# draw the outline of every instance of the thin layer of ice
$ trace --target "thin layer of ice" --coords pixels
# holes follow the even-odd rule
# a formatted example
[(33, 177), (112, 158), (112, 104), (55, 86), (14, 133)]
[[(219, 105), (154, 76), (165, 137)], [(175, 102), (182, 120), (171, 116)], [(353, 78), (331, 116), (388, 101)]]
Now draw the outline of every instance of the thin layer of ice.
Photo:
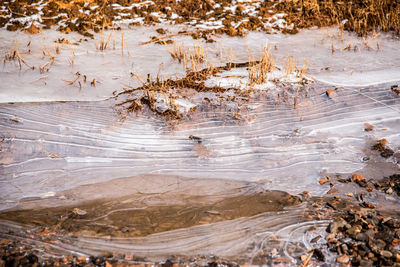
[[(101, 34), (96, 34), (96, 41), (90, 39), (84, 42), (83, 37), (75, 33), (65, 34), (48, 29), (42, 34), (32, 35), (21, 32), (10, 32), (0, 28), (0, 49), (3, 55), (11, 49), (12, 41), (17, 41), (20, 54), (29, 65), (34, 66), (34, 71), (23, 64), (19, 65), (17, 60), (4, 62), (0, 72), (0, 102), (25, 102), (81, 100), (101, 100), (112, 96), (114, 92), (120, 92), (128, 85), (134, 87), (142, 84), (131, 73), (135, 73), (145, 80), (149, 73), (152, 78), (160, 75), (166, 78), (184, 75), (184, 67), (176, 61), (172, 59), (167, 50), (156, 44), (139, 45), (141, 42), (149, 40), (151, 36), (159, 36), (155, 31), (156, 27), (136, 27), (113, 32), (107, 31), (103, 33), (104, 43), (112, 34), (106, 50), (95, 49), (100, 45)], [(251, 58), (258, 58), (264, 46), (269, 45), (273, 47), (272, 53), (278, 66), (283, 66), (286, 56), (291, 56), (300, 68), (306, 59), (308, 60), (308, 74), (320, 81), (336, 86), (364, 86), (400, 80), (400, 54), (398, 50), (400, 41), (389, 34), (384, 34), (372, 39), (363, 39), (346, 32), (342, 34), (335, 29), (314, 29), (304, 30), (295, 35), (274, 34), (270, 35), (259, 32), (250, 32), (246, 38), (221, 36), (215, 37), (216, 43), (205, 44), (208, 61), (214, 65), (223, 64), (229, 61), (247, 61)], [(196, 42), (189, 36), (177, 36), (172, 39), (185, 43), (186, 47), (192, 47)], [(185, 29), (192, 32), (193, 27), (164, 25), (171, 34)], [(60, 44), (60, 55), (55, 52), (55, 40), (68, 40), (70, 44)], [(39, 68), (52, 60), (45, 49), (55, 56), (55, 60), (41, 72)], [(77, 73), (82, 74), (77, 81)], [(82, 82), (85, 74), (87, 82)], [(124, 45), (122, 45), (122, 34), (124, 38)]]

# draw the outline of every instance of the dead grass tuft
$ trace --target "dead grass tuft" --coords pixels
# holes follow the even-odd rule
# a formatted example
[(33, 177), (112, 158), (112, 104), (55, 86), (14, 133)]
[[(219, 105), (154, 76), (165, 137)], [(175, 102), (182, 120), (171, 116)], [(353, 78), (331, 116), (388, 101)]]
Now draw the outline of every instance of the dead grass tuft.
[(261, 57), (260, 61), (256, 62), (248, 68), (248, 70), (249, 80), (250, 84), (260, 84), (265, 83), (268, 79), (268, 73), (270, 73), (275, 68), (274, 60), (272, 56), (270, 47), (264, 47), (263, 53)]
[(17, 41), (12, 41), (11, 47), (10, 50), (6, 51), (3, 60), (3, 64), (4, 64), (8, 61), (13, 61), (17, 60), (19, 65), (20, 69), (22, 68), (22, 63), (29, 68), (33, 70), (35, 69), (35, 67), (28, 64), (25, 60), (20, 54), (18, 50), (18, 45)]
[(173, 59), (178, 60), (179, 63), (186, 62), (187, 52), (187, 50), (184, 44), (184, 43), (179, 44), (175, 41), (174, 40), (172, 48), (168, 45), (164, 45), (165, 48)]

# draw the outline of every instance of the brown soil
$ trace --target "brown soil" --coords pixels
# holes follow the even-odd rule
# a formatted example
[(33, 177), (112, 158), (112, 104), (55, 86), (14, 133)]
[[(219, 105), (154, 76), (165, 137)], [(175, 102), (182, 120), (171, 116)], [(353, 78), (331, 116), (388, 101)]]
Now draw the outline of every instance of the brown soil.
[(381, 30), (387, 32), (392, 31), (398, 35), (400, 34), (400, 2), (388, 0), (373, 0), (369, 1), (359, 0), (346, 1), (324, 0), (290, 0), (286, 1), (281, 1), (276, 7), (277, 10), (289, 14), (286, 18), (289, 24), (294, 23), (299, 28), (306, 28), (314, 26), (323, 27), (323, 26), (340, 25), (344, 30), (353, 31), (360, 35), (364, 36), (373, 31), (377, 31)]
[[(210, 21), (210, 19), (220, 20), (224, 23), (222, 28), (201, 31), (192, 35), (195, 38), (204, 38), (212, 41), (208, 34), (213, 33), (223, 33), (233, 36), (242, 36), (248, 30), (261, 30), (270, 32), (273, 28), (288, 33), (296, 33), (298, 28), (318, 27), (336, 25), (340, 25), (343, 29), (356, 32), (361, 35), (365, 35), (374, 30), (391, 31), (400, 35), (400, 5), (399, 1), (381, 0), (368, 1), (358, 0), (352, 1), (316, 0), (260, 1), (253, 13), (246, 12), (247, 3), (238, 4), (232, 9), (224, 9), (233, 5), (231, 0), (217, 0), (213, 1), (205, 0), (168, 1), (154, 0), (154, 4), (142, 4), (146, 1), (128, 0), (94, 0), (88, 1), (76, 0), (70, 1), (62, 0), (58, 1), (50, 0), (41, 1), (43, 8), (39, 11), (38, 0), (28, 2), (18, 1), (3, 4), (3, 8), (0, 12), (0, 27), (6, 27), (10, 32), (23, 28), (32, 33), (38, 32), (37, 27), (47, 28), (56, 25), (60, 31), (67, 32), (75, 31), (92, 38), (94, 32), (98, 32), (102, 29), (113, 26), (113, 22), (123, 19), (142, 18), (145, 25), (160, 23), (160, 19), (152, 14), (159, 11), (168, 21), (178, 24), (191, 22)], [(285, 19), (289, 25), (293, 23), (294, 27), (283, 28), (267, 26), (263, 23), (270, 22), (271, 16), (276, 13), (286, 13)], [(35, 20), (36, 26), (29, 20), (23, 23), (14, 19), (29, 16), (40, 13), (42, 21)], [(127, 7), (136, 4), (133, 8), (121, 11), (112, 5), (117, 4), (123, 7)], [(177, 14), (178, 18), (171, 18), (172, 14)], [(165, 34), (160, 29), (159, 34)]]

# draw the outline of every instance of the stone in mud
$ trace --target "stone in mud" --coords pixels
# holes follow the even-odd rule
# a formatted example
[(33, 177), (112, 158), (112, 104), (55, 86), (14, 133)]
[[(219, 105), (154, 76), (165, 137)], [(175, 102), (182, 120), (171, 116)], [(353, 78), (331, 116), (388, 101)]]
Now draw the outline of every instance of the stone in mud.
[(355, 225), (353, 226), (346, 231), (347, 234), (351, 236), (355, 236), (357, 234), (361, 232), (362, 228), (360, 225)]
[(360, 261), (360, 266), (365, 267), (370, 267), (374, 266), (374, 264), (372, 260), (364, 259)]
[(348, 254), (348, 248), (347, 244), (343, 243), (340, 247), (341, 247), (341, 249), (344, 254)]
[(366, 201), (365, 201), (359, 205), (363, 206), (362, 207), (370, 208), (371, 209), (375, 209), (376, 207), (376, 205), (370, 202)]
[(321, 250), (317, 248), (316, 247), (313, 251), (313, 254), (315, 258), (319, 261), (323, 262), (325, 261), (325, 257)]
[(326, 241), (330, 243), (333, 243), (335, 240), (335, 234), (331, 233), (332, 234), (328, 234), (325, 238)]
[(375, 239), (373, 240), (369, 240), (368, 244), (367, 242), (369, 248), (374, 252), (377, 253), (381, 250), (386, 246), (386, 244), (383, 240), (379, 239)]
[(385, 148), (387, 144), (388, 143), (386, 139), (381, 139), (377, 141), (377, 143), (372, 146), (373, 151), (374, 150), (378, 150), (376, 151), (382, 152)]
[(385, 148), (380, 154), (383, 158), (388, 158), (394, 155), (394, 151), (393, 150), (389, 148)]
[(349, 256), (345, 255), (343, 255), (339, 256), (336, 260), (336, 262), (343, 264), (345, 264), (349, 263), (350, 260)]
[(335, 194), (339, 193), (339, 190), (335, 188), (331, 188), (327, 193), (328, 194)]
[(394, 151), (391, 148), (387, 147), (387, 143), (388, 143), (386, 139), (381, 139), (377, 141), (377, 143), (372, 146), (372, 150), (376, 150), (376, 151), (380, 152), (380, 155), (385, 158), (388, 158), (394, 155)]
[(309, 242), (313, 243), (317, 243), (321, 238), (321, 236), (319, 235), (317, 236), (310, 240), (312, 241)]
[(161, 265), (163, 267), (172, 267), (173, 266), (173, 262), (172, 261), (168, 259), (168, 261), (167, 259), (164, 264), (163, 262)]
[(340, 220), (342, 221), (334, 222), (330, 223), (327, 229), (327, 232), (335, 234), (339, 231), (342, 231), (351, 227), (345, 220)]
[(74, 215), (83, 216), (87, 214), (88, 213), (84, 210), (78, 208), (74, 208), (72, 212), (73, 212)]
[(386, 258), (391, 258), (393, 256), (391, 252), (386, 250), (382, 250), (380, 253), (380, 255)]
[(358, 233), (355, 235), (355, 239), (359, 241), (367, 241), (368, 239), (368, 235), (364, 233)]
[(367, 180), (360, 174), (353, 174), (351, 178), (352, 181), (355, 182), (361, 186), (364, 187), (366, 186)]

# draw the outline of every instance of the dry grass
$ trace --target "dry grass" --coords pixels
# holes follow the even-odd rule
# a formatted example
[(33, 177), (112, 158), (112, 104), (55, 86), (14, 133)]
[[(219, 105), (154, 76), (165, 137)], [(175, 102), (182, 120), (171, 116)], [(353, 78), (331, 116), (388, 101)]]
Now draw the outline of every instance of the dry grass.
[(373, 31), (392, 31), (399, 35), (400, 33), (400, 2), (391, 0), (356, 0), (348, 1), (326, 0), (285, 0), (276, 5), (277, 10), (289, 14), (286, 18), (288, 24), (293, 23), (299, 28), (311, 27), (316, 25), (320, 27), (325, 26), (338, 25), (345, 30), (354, 31), (359, 35), (364, 36)]
[(111, 31), (107, 39), (106, 38), (104, 34), (104, 30), (102, 30), (100, 37), (100, 39), (99, 44), (96, 39), (95, 37), (94, 40), (96, 49), (102, 51), (106, 50), (108, 46), (110, 41), (113, 34), (113, 31)]
[(171, 49), (168, 45), (164, 45), (165, 48), (173, 59), (178, 60), (179, 63), (186, 62), (187, 52), (187, 50), (184, 44), (184, 43), (179, 44), (175, 41), (174, 40), (173, 45)]
[(22, 67), (22, 63), (29, 68), (33, 70), (35, 69), (35, 67), (28, 64), (25, 60), (20, 54), (18, 50), (18, 42), (16, 41), (12, 41), (11, 47), (10, 50), (6, 51), (3, 60), (3, 64), (4, 64), (8, 61), (13, 61), (17, 60), (19, 64), (20, 70)]
[(288, 56), (285, 58), (284, 67), (285, 75), (288, 76), (292, 73), (295, 72), (296, 68), (295, 67), (295, 61), (292, 56)]
[(309, 62), (307, 58), (306, 58), (301, 69), (299, 70), (297, 70), (297, 76), (302, 79), (306, 74), (307, 68), (308, 70)]
[(184, 43), (178, 43), (174, 40), (172, 47), (169, 45), (163, 45), (173, 59), (177, 60), (179, 63), (183, 63), (185, 69), (190, 72), (198, 72), (201, 68), (203, 63), (205, 63), (207, 59), (207, 53), (203, 43), (199, 41), (194, 44), (193, 49), (186, 48)]
[(6, 51), (3, 59), (3, 63), (5, 63), (7, 61), (12, 61), (17, 59), (17, 55), (18, 51), (17, 48), (18, 46), (17, 41), (12, 41), (11, 47), (10, 50), (8, 50)]
[(274, 60), (272, 56), (270, 47), (264, 47), (263, 53), (259, 62), (252, 64), (248, 69), (249, 80), (250, 84), (260, 84), (265, 83), (268, 79), (268, 73), (270, 73), (275, 68)]
[(202, 65), (206, 60), (207, 57), (206, 50), (204, 47), (203, 43), (199, 42), (198, 42), (194, 44), (193, 50), (189, 50), (189, 55), (190, 65), (190, 69), (188, 65), (185, 66), (187, 71), (197, 72), (201, 69)]

